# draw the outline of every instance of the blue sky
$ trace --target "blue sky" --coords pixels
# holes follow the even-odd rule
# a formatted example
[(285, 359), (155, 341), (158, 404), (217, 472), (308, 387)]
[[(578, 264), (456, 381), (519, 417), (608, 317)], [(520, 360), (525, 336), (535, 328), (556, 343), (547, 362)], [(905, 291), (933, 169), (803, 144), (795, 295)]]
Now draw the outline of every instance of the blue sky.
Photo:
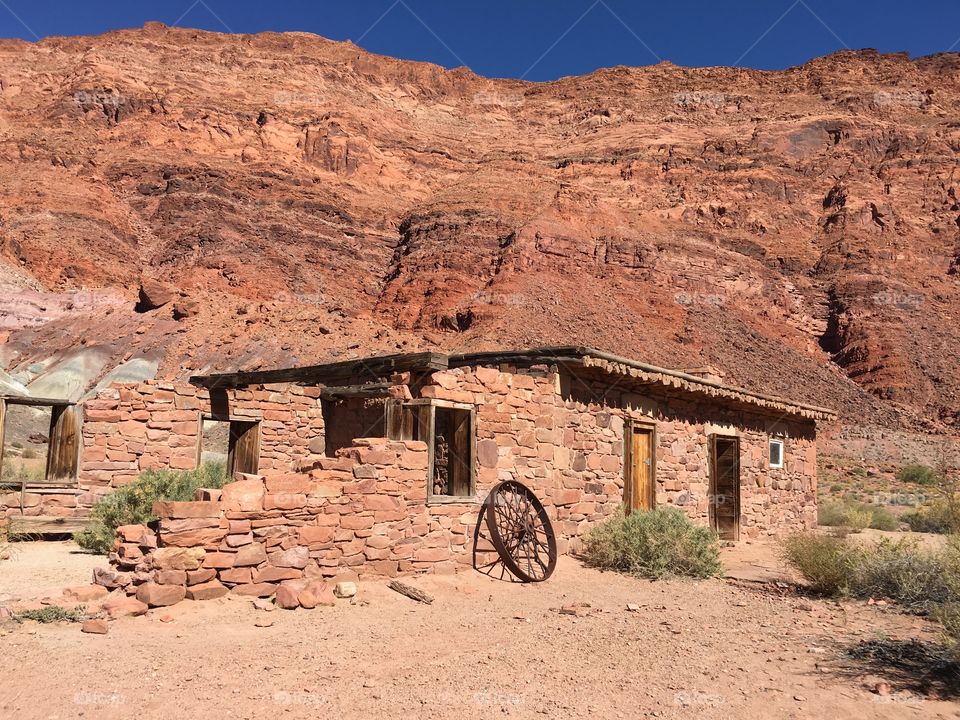
[(621, 0), (361, 0), (342, 2), (295, 0), (252, 1), (242, 0), (0, 0), (0, 36), (31, 40), (51, 35), (97, 34), (111, 29), (141, 26), (147, 20), (218, 31), (244, 33), (293, 30), (312, 32), (333, 39), (350, 39), (370, 51), (454, 67), (464, 64), (481, 75), (546, 80), (615, 65), (647, 65), (664, 59), (684, 66), (735, 65), (766, 69), (785, 68), (839, 49), (873, 47), (885, 52), (906, 51), (915, 56), (960, 49), (960, 3), (955, 0), (681, 0), (652, 2)]

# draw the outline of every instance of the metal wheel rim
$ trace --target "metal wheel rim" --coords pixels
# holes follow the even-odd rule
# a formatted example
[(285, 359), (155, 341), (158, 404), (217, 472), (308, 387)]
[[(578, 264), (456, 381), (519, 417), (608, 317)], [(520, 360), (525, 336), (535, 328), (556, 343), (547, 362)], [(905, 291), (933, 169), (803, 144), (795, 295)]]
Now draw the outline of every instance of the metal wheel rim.
[(517, 577), (526, 582), (543, 582), (553, 574), (557, 560), (556, 540), (552, 525), (541, 502), (531, 490), (521, 483), (510, 480), (500, 483), (492, 489), (487, 499), (486, 522), (492, 541), (504, 565)]

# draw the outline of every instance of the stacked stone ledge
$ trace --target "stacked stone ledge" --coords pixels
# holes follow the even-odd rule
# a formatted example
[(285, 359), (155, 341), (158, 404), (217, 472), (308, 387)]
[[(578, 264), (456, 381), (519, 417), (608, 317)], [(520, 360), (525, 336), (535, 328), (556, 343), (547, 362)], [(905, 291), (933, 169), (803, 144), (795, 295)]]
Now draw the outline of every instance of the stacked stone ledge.
[(419, 441), (393, 441), (367, 438), (355, 440), (353, 446), (338, 451), (336, 458), (321, 458), (310, 472), (263, 476), (237, 474), (237, 479), (220, 490), (200, 490), (196, 501), (155, 503), (153, 513), (158, 519), (156, 532), (144, 526), (121, 526), (110, 559), (113, 569), (96, 572), (95, 581), (110, 588), (120, 587), (152, 607), (171, 605), (184, 599), (213, 599), (227, 594), (274, 599), (281, 608), (308, 607), (334, 603), (333, 583), (340, 581), (339, 595), (352, 595), (344, 584), (364, 576), (389, 576), (426, 570), (455, 571), (458, 562), (470, 562), (466, 549), (478, 515), (474, 502), (427, 508), (424, 475), (428, 464), (427, 445)]

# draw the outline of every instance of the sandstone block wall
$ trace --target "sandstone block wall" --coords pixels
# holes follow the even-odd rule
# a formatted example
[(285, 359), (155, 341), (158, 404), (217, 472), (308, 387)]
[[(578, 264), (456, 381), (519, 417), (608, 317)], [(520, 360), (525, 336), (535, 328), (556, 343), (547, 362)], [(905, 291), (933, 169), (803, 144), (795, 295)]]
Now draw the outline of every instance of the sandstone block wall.
[[(478, 519), (478, 504), (471, 502), (427, 506), (425, 476), (428, 461), (427, 444), (419, 441), (391, 441), (384, 439), (358, 439), (352, 447), (340, 450), (336, 458), (322, 459), (310, 472), (264, 476), (246, 476), (211, 493), (211, 499), (192, 502), (157, 502), (154, 511), (159, 518), (155, 542), (142, 543), (151, 532), (132, 531), (133, 538), (119, 537), (111, 560), (118, 572), (103, 576), (114, 586), (122, 586), (139, 595), (162, 593), (191, 597), (191, 584), (204, 584), (203, 591), (213, 593), (221, 586), (239, 595), (272, 596), (285, 581), (365, 575), (395, 576), (401, 573), (421, 571), (449, 572), (472, 562), (472, 535)], [(195, 574), (171, 573), (170, 558), (181, 560), (188, 552)], [(181, 585), (182, 591), (155, 589), (165, 585)]]
[[(478, 492), (483, 495), (499, 480), (515, 478), (531, 487), (541, 498), (555, 524), (563, 551), (593, 525), (616, 511), (622, 502), (624, 477), (624, 428), (627, 420), (651, 424), (656, 430), (656, 503), (680, 506), (695, 522), (709, 523), (710, 493), (708, 455), (710, 433), (738, 435), (741, 445), (741, 533), (748, 537), (810, 527), (816, 523), (816, 454), (813, 424), (723, 407), (714, 401), (693, 402), (651, 392), (640, 395), (612, 382), (590, 382), (565, 376), (554, 367), (544, 366), (522, 369), (506, 366), (500, 369), (485, 367), (461, 368), (433, 373), (434, 384), (421, 389), (424, 396), (478, 405)], [(785, 435), (784, 468), (768, 468), (767, 455), (771, 428)]]
[(288, 473), (309, 465), (323, 454), (324, 421), (319, 401), (320, 388), (291, 385), (264, 386), (254, 389), (227, 390), (211, 399), (209, 391), (187, 384), (145, 382), (112, 386), (84, 404), (83, 444), (79, 473), (80, 484), (115, 487), (134, 481), (141, 471), (151, 468), (191, 469), (197, 466), (201, 417), (255, 421), (260, 425), (259, 471), (264, 474)]

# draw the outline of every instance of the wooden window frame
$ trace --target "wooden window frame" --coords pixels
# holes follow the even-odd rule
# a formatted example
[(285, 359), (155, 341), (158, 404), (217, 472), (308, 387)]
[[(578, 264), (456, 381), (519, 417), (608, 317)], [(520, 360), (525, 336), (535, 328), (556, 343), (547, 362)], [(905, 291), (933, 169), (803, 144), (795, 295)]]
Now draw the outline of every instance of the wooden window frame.
[[(780, 437), (770, 437), (768, 440), (767, 463), (769, 469), (781, 470), (785, 468), (785, 464), (786, 442), (784, 438)], [(778, 444), (780, 447), (780, 461), (778, 464), (774, 464), (771, 459), (771, 449), (774, 444)]]
[[(400, 400), (389, 401), (385, 410), (387, 415), (386, 424), (388, 437), (395, 440), (412, 439), (412, 437), (402, 437), (412, 431), (412, 423), (417, 424), (416, 436), (425, 437), (428, 448), (428, 466), (425, 476), (427, 505), (477, 503), (477, 438), (476, 405), (431, 398), (420, 398), (406, 401)], [(469, 412), (469, 437), (470, 453), (469, 476), (469, 495), (441, 495), (433, 493), (433, 485), (435, 454), (434, 442), (437, 408), (442, 408)], [(425, 413), (416, 413), (410, 421), (403, 413), (405, 408), (427, 408)]]
[(650, 510), (656, 509), (657, 504), (656, 500), (657, 482), (657, 451), (658, 447), (657, 426), (655, 422), (631, 418), (624, 418), (623, 452), (623, 479), (624, 495), (623, 502), (625, 515), (633, 511), (626, 501), (626, 488), (632, 480), (632, 454), (633, 436), (635, 429), (650, 433), (650, 456), (651, 464), (650, 475)]
[(741, 513), (741, 498), (743, 478), (743, 469), (741, 460), (743, 449), (742, 437), (738, 434), (712, 433), (708, 436), (708, 491), (710, 498), (708, 513), (708, 521), (711, 528), (719, 534), (718, 521), (716, 515), (716, 505), (715, 498), (718, 493), (717, 484), (719, 479), (717, 466), (718, 454), (717, 445), (718, 441), (728, 441), (735, 442), (737, 447), (737, 482), (733, 499), (735, 524), (733, 531), (734, 537), (732, 542), (739, 542), (742, 518)]
[[(79, 471), (82, 446), (82, 432), (83, 418), (79, 407), (73, 402), (44, 400), (25, 397), (0, 397), (0, 467), (2, 467), (4, 452), (7, 415), (7, 407), (14, 405), (48, 408), (50, 412), (50, 420), (47, 436), (47, 460), (42, 481), (17, 483), (21, 486), (21, 493), (26, 488), (42, 488), (46, 486), (64, 487), (68, 488), (79, 487)], [(71, 453), (64, 454), (60, 451), (58, 439), (62, 430), (61, 420), (73, 423), (74, 446)], [(57, 458), (69, 464), (71, 471), (51, 478), (51, 471), (55, 469)], [(54, 450), (55, 440), (58, 446), (56, 454)]]
[[(255, 452), (256, 462), (256, 467), (251, 474), (258, 474), (261, 458), (262, 426), (262, 419), (255, 417), (225, 417), (200, 412), (198, 420), (198, 428), (195, 467), (199, 469), (201, 465), (203, 449), (203, 427), (205, 422), (225, 422), (229, 426), (235, 423), (239, 423), (256, 426), (256, 448)], [(232, 428), (228, 426), (228, 446), (227, 461), (225, 472), (228, 482), (232, 480), (235, 472), (232, 468), (235, 464), (234, 449), (232, 441), (233, 435)]]

